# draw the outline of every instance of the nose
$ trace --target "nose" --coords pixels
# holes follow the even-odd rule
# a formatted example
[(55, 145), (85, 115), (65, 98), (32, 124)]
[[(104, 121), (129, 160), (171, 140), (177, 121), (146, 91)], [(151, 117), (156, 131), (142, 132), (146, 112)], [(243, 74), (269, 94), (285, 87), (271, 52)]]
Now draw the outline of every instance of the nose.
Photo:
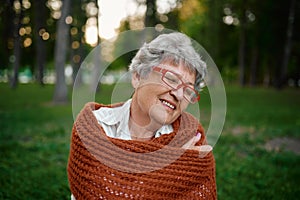
[(184, 87), (180, 87), (176, 89), (172, 89), (170, 92), (171, 96), (172, 95), (179, 101), (183, 100), (184, 96)]

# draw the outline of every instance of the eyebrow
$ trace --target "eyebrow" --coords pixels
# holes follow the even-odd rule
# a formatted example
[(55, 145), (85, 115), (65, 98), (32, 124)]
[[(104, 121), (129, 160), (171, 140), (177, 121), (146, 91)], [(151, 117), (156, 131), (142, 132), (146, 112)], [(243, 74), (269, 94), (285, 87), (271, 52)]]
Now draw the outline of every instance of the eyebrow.
[[(183, 81), (185, 81), (181, 75), (171, 70), (167, 70), (170, 71), (176, 75)], [(194, 86), (195, 83), (189, 82), (184, 82), (184, 84), (192, 86)]]

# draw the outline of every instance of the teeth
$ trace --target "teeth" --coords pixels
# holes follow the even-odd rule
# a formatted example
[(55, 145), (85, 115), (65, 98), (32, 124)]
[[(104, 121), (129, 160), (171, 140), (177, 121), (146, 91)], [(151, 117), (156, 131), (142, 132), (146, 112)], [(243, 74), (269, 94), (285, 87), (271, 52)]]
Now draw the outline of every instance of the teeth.
[(173, 109), (175, 108), (176, 107), (171, 104), (163, 100), (162, 99), (162, 103), (172, 109)]

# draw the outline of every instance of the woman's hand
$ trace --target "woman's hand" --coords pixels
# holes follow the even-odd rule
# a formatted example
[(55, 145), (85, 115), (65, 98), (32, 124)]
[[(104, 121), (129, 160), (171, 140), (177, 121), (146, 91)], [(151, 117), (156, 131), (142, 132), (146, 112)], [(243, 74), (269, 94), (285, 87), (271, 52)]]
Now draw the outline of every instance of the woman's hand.
[(201, 134), (199, 133), (197, 133), (197, 135), (190, 139), (186, 144), (181, 147), (185, 149), (195, 150), (199, 151), (199, 155), (201, 158), (206, 156), (209, 152), (211, 152), (213, 148), (211, 147), (213, 146), (208, 145), (204, 145), (198, 146), (194, 145), (201, 139)]

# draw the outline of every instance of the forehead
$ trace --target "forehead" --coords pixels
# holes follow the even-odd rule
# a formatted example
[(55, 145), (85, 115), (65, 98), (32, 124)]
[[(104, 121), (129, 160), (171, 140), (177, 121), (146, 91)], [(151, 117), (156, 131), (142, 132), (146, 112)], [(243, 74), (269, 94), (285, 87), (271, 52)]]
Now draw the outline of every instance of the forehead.
[(196, 77), (196, 70), (194, 70), (189, 67), (183, 62), (176, 63), (171, 61), (163, 61), (159, 66), (163, 68), (171, 71), (175, 73), (186, 82), (188, 82), (194, 84)]
[(185, 68), (191, 73), (196, 73), (196, 69), (191, 66), (189, 62), (187, 62), (187, 60), (179, 58), (180, 59), (177, 59), (173, 57), (165, 57), (167, 58), (163, 58), (163, 61), (162, 59), (161, 64), (169, 65), (172, 66), (176, 67), (179, 66)]

